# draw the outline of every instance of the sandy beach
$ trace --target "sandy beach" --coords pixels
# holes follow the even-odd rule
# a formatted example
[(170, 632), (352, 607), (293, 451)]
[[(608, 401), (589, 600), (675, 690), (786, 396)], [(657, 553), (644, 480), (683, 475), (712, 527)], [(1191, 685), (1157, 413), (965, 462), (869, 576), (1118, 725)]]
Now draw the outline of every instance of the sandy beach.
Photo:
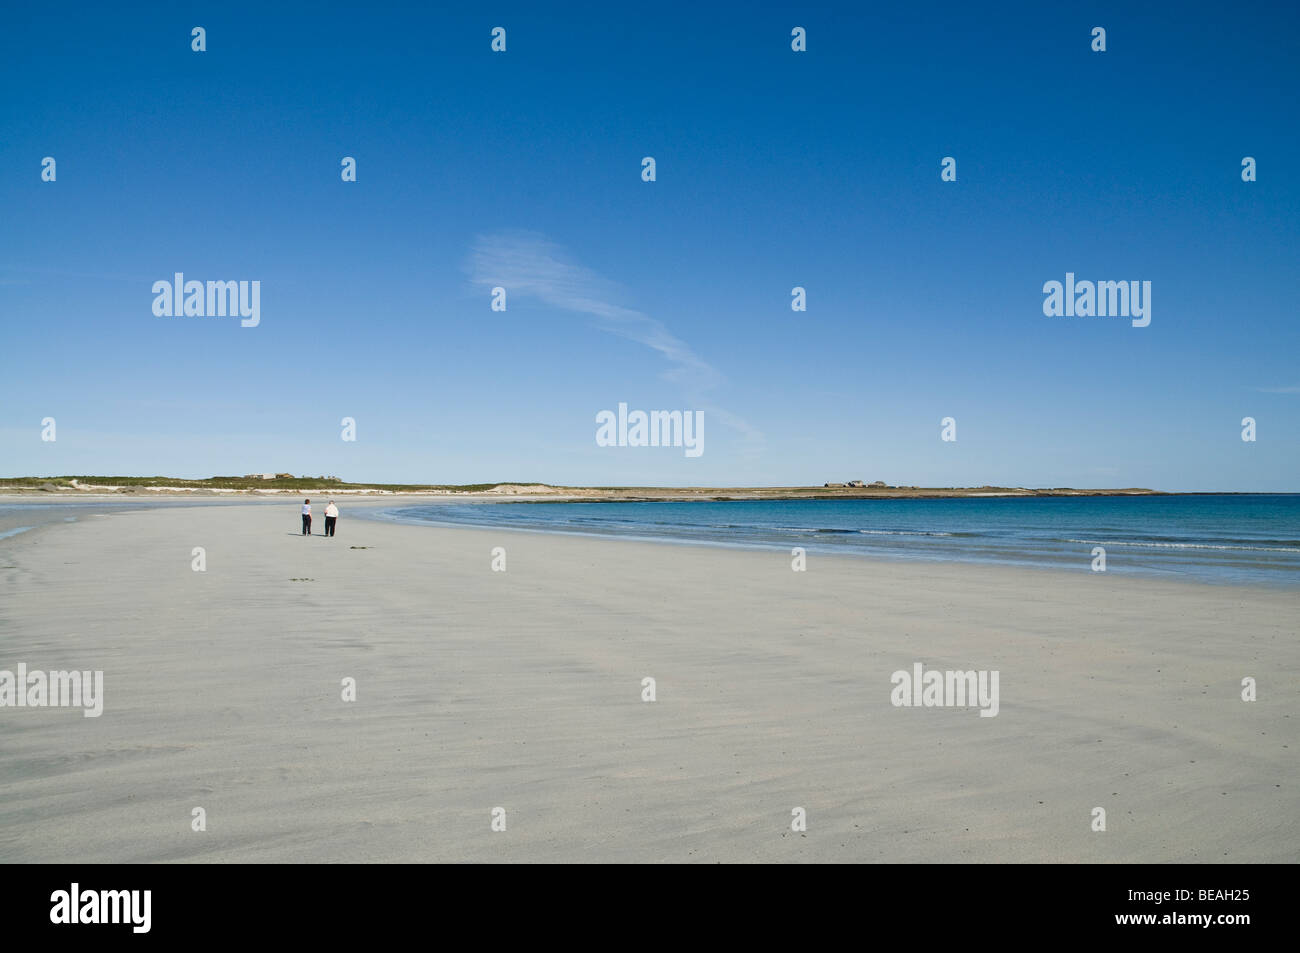
[[(683, 862), (1293, 862), (1300, 853), (1300, 594), (1294, 591), (1142, 580), (1121, 575), (814, 556), (796, 573), (788, 554), (493, 530), (427, 528), (362, 520), (346, 506), (335, 538), (300, 537), (295, 504), (181, 507), (89, 516), (0, 539), (0, 668), (103, 670), (103, 716), (65, 708), (0, 708), (0, 862), (215, 862), (548, 861)], [(891, 674), (920, 662), (929, 668), (1000, 672), (999, 714), (981, 718), (976, 708), (904, 708), (891, 705)], [(1258, 701), (1242, 701), (1241, 680), (1258, 679)], [(806, 809), (807, 832), (790, 829), (795, 807)], [(493, 547), (506, 549), (506, 572), (492, 571)], [(206, 572), (193, 571), (193, 547), (205, 549)], [(643, 678), (655, 678), (656, 700), (642, 701)], [(356, 679), (356, 701), (343, 701), (343, 679)], [(1106, 809), (1106, 831), (1092, 830), (1095, 807)], [(191, 830), (194, 808), (205, 810), (206, 831)], [(495, 807), (505, 808), (506, 830), (491, 829)]]

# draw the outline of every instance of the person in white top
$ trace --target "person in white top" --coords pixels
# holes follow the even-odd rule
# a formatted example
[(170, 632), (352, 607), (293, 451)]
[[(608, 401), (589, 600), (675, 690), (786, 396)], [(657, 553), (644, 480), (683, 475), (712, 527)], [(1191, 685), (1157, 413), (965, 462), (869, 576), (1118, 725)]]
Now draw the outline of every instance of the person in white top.
[(311, 511), (310, 500), (306, 499), (302, 507), (302, 535), (311, 535)]
[(334, 537), (336, 530), (336, 525), (338, 514), (338, 508), (331, 499), (324, 512), (325, 514), (325, 535), (328, 537)]

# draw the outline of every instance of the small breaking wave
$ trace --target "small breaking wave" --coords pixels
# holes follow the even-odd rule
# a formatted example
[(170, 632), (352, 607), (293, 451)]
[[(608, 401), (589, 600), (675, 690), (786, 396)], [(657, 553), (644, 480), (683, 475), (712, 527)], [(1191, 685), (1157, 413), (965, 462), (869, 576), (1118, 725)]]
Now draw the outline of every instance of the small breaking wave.
[(898, 536), (941, 537), (953, 538), (978, 535), (979, 534), (929, 531), (891, 530), (815, 527), (774, 527), (777, 531), (824, 534), (863, 535)]
[(1131, 541), (1067, 539), (1066, 542), (1085, 545), (1096, 545), (1116, 548), (1129, 547), (1171, 549), (1261, 552), (1278, 552), (1300, 554), (1300, 547), (1254, 546), (1222, 544), (1151, 541)]

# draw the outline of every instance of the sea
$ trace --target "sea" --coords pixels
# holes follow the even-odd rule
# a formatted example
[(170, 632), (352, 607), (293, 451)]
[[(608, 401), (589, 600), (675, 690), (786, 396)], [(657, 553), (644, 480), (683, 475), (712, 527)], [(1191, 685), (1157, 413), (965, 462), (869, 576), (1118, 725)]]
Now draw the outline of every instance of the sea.
[(476, 526), (690, 544), (845, 555), (898, 560), (969, 562), (1086, 572), (1098, 571), (1214, 583), (1300, 587), (1300, 494), (1199, 494), (1191, 495), (1059, 497), (983, 497), (888, 500), (857, 499), (811, 500), (483, 503), (443, 503), (396, 506), (367, 512), (368, 517), (429, 526)]

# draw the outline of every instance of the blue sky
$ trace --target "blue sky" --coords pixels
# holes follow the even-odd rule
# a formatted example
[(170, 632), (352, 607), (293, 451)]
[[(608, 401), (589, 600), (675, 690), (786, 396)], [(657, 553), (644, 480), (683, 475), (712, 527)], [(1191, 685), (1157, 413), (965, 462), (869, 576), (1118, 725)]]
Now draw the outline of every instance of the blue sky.
[[(225, 4), (9, 10), (0, 37), (0, 475), (100, 473), (198, 477), (274, 469), (391, 482), (543, 481), (570, 484), (785, 485), (854, 478), (923, 485), (1132, 486), (1203, 490), (1300, 490), (1300, 335), (1293, 301), (1300, 272), (1297, 11), (1279, 4), (1045, 5), (896, 9), (753, 4), (632, 7), (497, 5), (479, 11)], [(622, 402), (634, 409), (704, 410), (706, 451), (596, 446), (596, 414)], [(1070, 271), (1082, 279), (1152, 281), (1152, 321), (1044, 316), (1042, 284)], [(262, 321), (154, 316), (152, 283), (179, 271), (194, 280), (260, 280)], [(507, 287), (507, 312), (490, 311), (490, 286)], [(1258, 159), (1258, 182), (1241, 182), (1241, 157)], [(357, 158), (357, 182), (340, 181), (341, 157)], [(207, 29), (207, 52), (190, 51), (191, 27)], [(790, 50), (792, 27), (807, 28), (808, 52)], [(807, 288), (808, 311), (790, 311), (792, 287)], [(940, 181), (942, 157), (957, 158), (957, 182)], [(641, 157), (656, 157), (657, 182), (641, 181)], [(492, 27), (507, 29), (507, 52), (490, 51)], [(939, 440), (944, 416), (957, 419), (957, 442)], [(1092, 27), (1107, 29), (1107, 52), (1090, 50)], [(1240, 440), (1242, 417), (1257, 419), (1257, 442)], [(41, 441), (41, 418), (57, 419), (57, 442)], [(57, 181), (41, 182), (42, 157), (57, 159)], [(339, 439), (346, 416), (357, 420), (357, 441)]]

